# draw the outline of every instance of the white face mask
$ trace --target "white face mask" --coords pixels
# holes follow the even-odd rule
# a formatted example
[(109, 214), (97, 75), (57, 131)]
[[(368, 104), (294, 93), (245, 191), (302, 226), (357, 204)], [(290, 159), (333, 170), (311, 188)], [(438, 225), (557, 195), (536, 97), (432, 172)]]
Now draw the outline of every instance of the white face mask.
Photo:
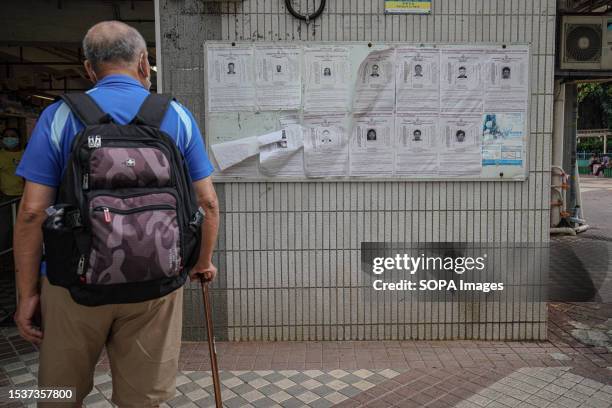
[(11, 136), (7, 136), (2, 139), (3, 144), (6, 148), (11, 150), (15, 148), (19, 145), (19, 140), (17, 137)]

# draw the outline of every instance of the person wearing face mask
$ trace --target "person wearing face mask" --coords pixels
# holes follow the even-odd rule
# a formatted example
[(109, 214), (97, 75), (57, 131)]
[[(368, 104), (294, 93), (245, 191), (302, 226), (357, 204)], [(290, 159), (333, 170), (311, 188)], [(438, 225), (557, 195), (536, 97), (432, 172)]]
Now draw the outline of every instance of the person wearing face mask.
[[(15, 175), (16, 169), (21, 159), (23, 152), (20, 145), (21, 143), (18, 130), (13, 128), (7, 128), (2, 133), (0, 140), (0, 171), (0, 203), (9, 201), (19, 197), (23, 192), (24, 182), (22, 178)], [(0, 219), (4, 221), (0, 223), (0, 252), (9, 249), (11, 246), (13, 222), (3, 222), (12, 218), (12, 211), (11, 206), (0, 207)]]
[[(19, 299), (15, 319), (20, 335), (25, 339), (40, 346), (39, 388), (75, 387), (76, 403), (65, 404), (77, 408), (92, 389), (94, 370), (101, 352), (105, 347), (110, 361), (113, 383), (112, 401), (120, 407), (155, 407), (174, 396), (182, 327), (182, 288), (149, 301), (86, 306), (75, 302), (66, 288), (50, 284), (41, 265), (42, 240), (41, 227), (46, 218), (46, 209), (53, 204), (70, 156), (72, 142), (84, 126), (64, 101), (58, 101), (45, 109), (38, 121), (17, 171), (26, 181), (15, 230), (14, 246), (17, 284)], [(83, 39), (84, 67), (95, 85), (88, 93), (97, 105), (119, 125), (130, 124), (149, 94), (151, 83), (146, 42), (138, 31), (122, 22), (106, 20), (91, 27)], [(203, 138), (192, 114), (180, 103), (172, 100), (160, 121), (159, 129), (171, 138), (184, 158), (198, 203), (205, 211), (199, 257), (189, 276), (193, 280), (214, 278), (217, 270), (211, 261), (217, 234), (219, 217), (218, 202), (211, 176), (213, 169), (205, 151)], [(42, 324), (38, 328), (36, 312), (42, 308)], [(91, 143), (90, 149), (105, 148), (103, 144)], [(135, 158), (123, 161), (126, 166), (134, 166)], [(53, 407), (64, 405), (53, 403)]]

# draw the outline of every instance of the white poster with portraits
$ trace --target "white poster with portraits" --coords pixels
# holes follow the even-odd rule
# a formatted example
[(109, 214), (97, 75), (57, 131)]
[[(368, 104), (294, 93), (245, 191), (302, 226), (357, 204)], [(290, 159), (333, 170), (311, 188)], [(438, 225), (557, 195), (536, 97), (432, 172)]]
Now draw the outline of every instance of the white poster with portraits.
[(466, 113), (481, 113), (483, 110), (483, 71), (484, 67), (483, 60), (485, 54), (482, 50), (474, 49), (451, 49), (441, 49), (441, 77), (440, 88), (441, 114)]
[(353, 130), (350, 143), (350, 175), (370, 177), (392, 176), (394, 171), (394, 157), (393, 153), (394, 147), (394, 133), (395, 127), (393, 114), (369, 114), (355, 116), (353, 122)]
[(349, 89), (352, 85), (350, 81), (350, 72), (349, 49), (345, 47), (324, 46), (320, 47), (306, 47), (304, 51), (305, 76), (304, 91), (304, 112), (347, 112), (349, 108)]
[(505, 50), (488, 53), (485, 65), (485, 110), (525, 112), (526, 108), (525, 102), (528, 97), (528, 61), (529, 57), (528, 50)]
[(301, 69), (301, 48), (296, 46), (255, 46), (255, 53), (256, 99), (258, 110), (295, 110), (301, 107), (302, 84)]
[(458, 115), (454, 116), (440, 117), (440, 135), (442, 140), (439, 159), (440, 161), (439, 175), (459, 176), (474, 175), (480, 174), (482, 169), (482, 158), (481, 149), (482, 145), (481, 134), (481, 127), (482, 119), (481, 115)]
[(438, 174), (439, 167), (438, 152), (440, 149), (440, 139), (438, 129), (439, 117), (434, 115), (406, 114), (396, 115), (395, 130), (395, 137), (394, 150), (395, 158), (394, 163), (396, 175), (417, 176), (433, 176)]
[(440, 52), (438, 49), (424, 48), (409, 48), (401, 47), (396, 50), (396, 59), (397, 63), (396, 76), (396, 112), (401, 113), (409, 112), (430, 113), (438, 113), (440, 109), (440, 93), (439, 84), (440, 76), (439, 72), (440, 68)]
[(375, 112), (387, 112), (392, 113), (395, 107), (395, 50), (391, 48), (389, 49), (372, 51), (359, 66), (358, 77), (355, 86), (355, 94), (352, 109), (354, 113)]
[(207, 58), (208, 99), (207, 108), (211, 112), (251, 111), (255, 109), (255, 86), (253, 64), (253, 48), (244, 46), (210, 48)]
[(348, 142), (349, 136), (347, 132), (348, 126), (348, 120), (346, 115), (342, 114), (334, 115), (304, 115), (303, 124), (305, 128), (304, 135), (304, 166), (306, 175), (311, 177), (348, 176), (349, 153)]

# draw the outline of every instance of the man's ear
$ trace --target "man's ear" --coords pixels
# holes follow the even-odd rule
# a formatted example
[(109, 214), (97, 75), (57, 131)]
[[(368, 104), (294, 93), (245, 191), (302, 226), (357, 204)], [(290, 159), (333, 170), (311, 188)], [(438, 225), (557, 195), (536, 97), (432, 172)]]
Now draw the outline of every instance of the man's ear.
[(85, 60), (84, 63), (84, 67), (89, 77), (90, 81), (95, 84), (97, 81), (97, 77), (94, 70), (92, 65), (90, 61), (89, 60)]
[(150, 64), (149, 64), (147, 52), (143, 52), (141, 55), (139, 63), (139, 68), (141, 72), (141, 73), (145, 78), (149, 78), (150, 76)]

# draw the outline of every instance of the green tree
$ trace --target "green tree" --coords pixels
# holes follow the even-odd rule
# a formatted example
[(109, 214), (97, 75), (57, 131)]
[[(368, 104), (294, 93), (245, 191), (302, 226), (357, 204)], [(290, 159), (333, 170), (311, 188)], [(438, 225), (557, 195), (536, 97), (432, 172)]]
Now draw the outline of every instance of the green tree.
[(578, 129), (612, 129), (612, 82), (605, 83), (584, 83), (578, 85)]

